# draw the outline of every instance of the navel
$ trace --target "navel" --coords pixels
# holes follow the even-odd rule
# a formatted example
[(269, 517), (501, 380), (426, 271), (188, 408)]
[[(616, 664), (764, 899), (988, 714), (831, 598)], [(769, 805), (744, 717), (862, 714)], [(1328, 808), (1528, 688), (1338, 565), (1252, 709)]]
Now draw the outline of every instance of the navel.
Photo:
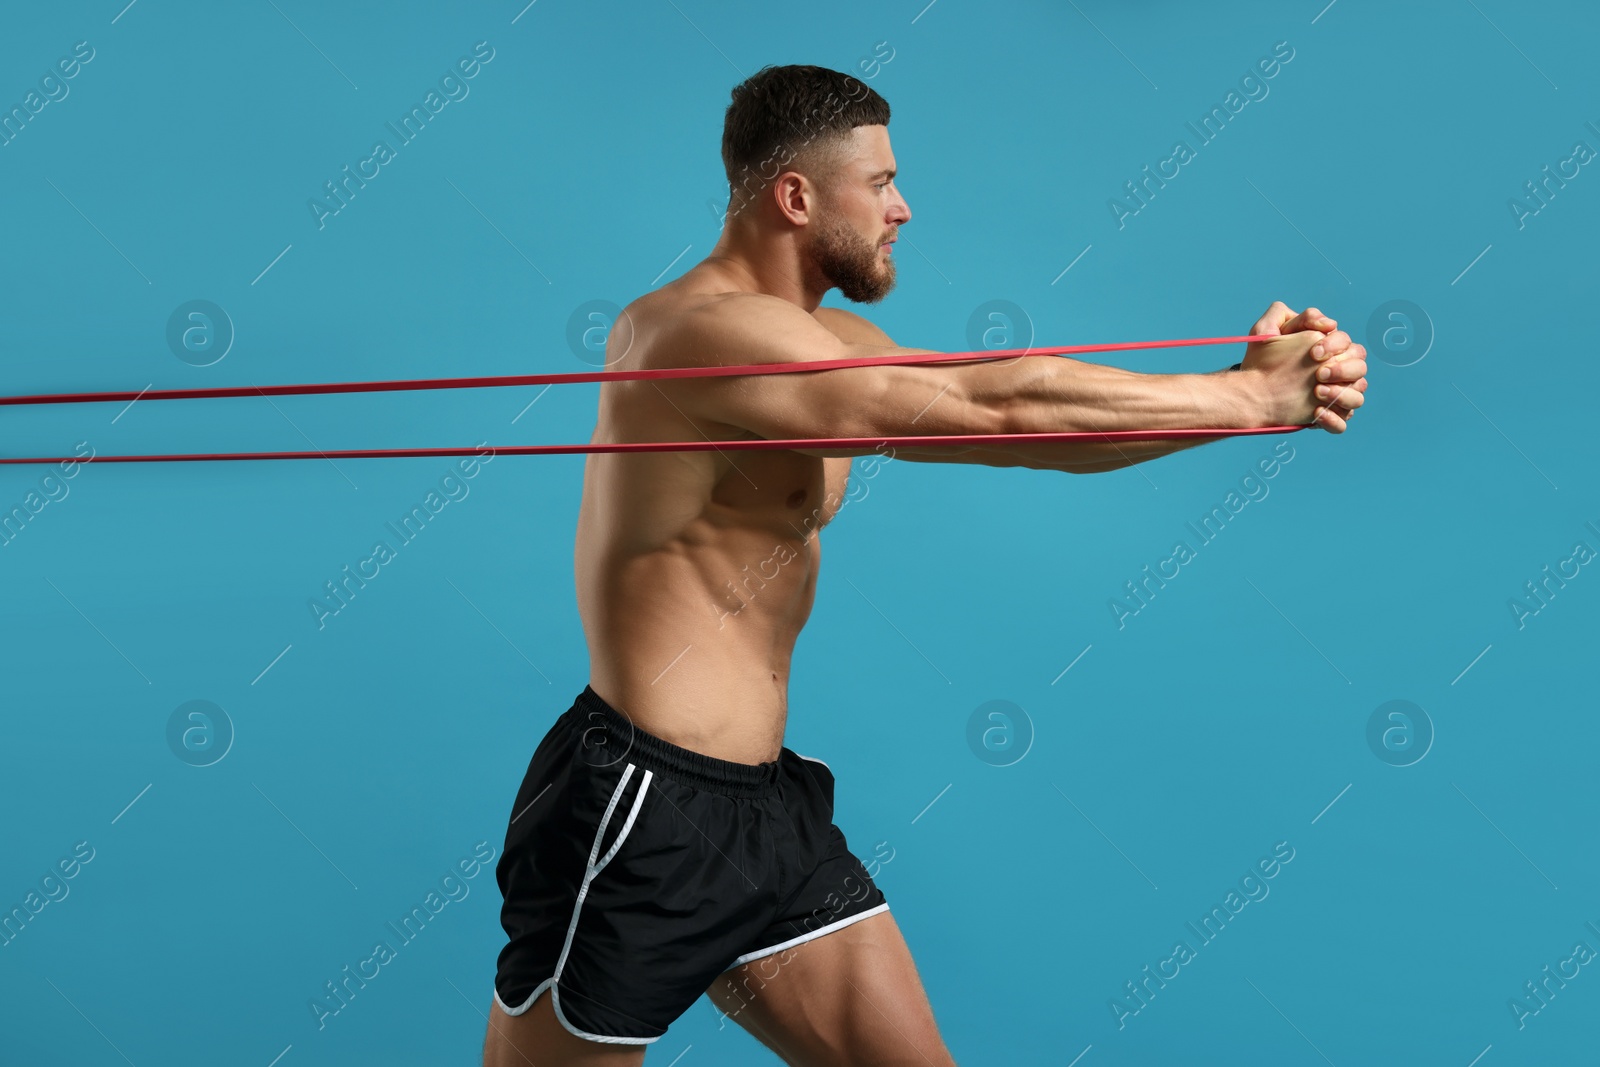
[(792, 508), (799, 507), (803, 504), (807, 497), (807, 490), (802, 488), (796, 490), (790, 494), (786, 501), (786, 505)]

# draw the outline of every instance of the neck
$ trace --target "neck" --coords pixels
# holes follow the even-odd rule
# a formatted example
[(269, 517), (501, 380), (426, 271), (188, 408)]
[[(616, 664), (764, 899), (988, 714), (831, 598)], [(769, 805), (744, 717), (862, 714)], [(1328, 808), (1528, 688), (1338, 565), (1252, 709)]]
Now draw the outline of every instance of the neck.
[(831, 285), (811, 268), (801, 246), (800, 232), (796, 230), (783, 234), (764, 233), (757, 225), (730, 219), (706, 260), (731, 276), (739, 289), (771, 295), (789, 301), (809, 313), (814, 312)]

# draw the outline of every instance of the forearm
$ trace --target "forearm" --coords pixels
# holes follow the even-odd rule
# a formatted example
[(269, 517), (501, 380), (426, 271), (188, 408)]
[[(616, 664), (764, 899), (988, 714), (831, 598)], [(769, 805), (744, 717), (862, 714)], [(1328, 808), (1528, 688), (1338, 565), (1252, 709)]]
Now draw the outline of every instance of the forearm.
[(1080, 474), (1100, 473), (1124, 468), (1222, 439), (1211, 436), (1193, 436), (1188, 438), (1148, 441), (1122, 440), (1097, 442), (1091, 439), (1075, 442), (1079, 447), (1069, 452), (1060, 446), (1047, 443), (1025, 448), (1017, 454), (1017, 465), (1034, 469), (1060, 470)]
[[(1059, 357), (1026, 357), (1007, 364), (978, 364), (964, 369), (963, 376), (976, 399), (1001, 410), (1006, 433), (1069, 432), (1188, 428), (1236, 429), (1265, 425), (1264, 408), (1252, 379), (1243, 373), (1147, 374)], [(1220, 435), (1161, 440), (1110, 440), (1076, 439), (1002, 447), (1013, 465), (1085, 473), (1115, 469), (1221, 439)]]

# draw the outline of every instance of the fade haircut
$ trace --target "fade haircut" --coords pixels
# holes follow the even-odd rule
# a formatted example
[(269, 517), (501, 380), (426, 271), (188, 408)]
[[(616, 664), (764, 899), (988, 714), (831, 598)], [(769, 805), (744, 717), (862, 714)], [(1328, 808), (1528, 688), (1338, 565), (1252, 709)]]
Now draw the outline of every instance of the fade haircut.
[(726, 110), (721, 151), (730, 189), (729, 217), (751, 202), (765, 186), (786, 170), (797, 170), (824, 189), (831, 186), (853, 127), (868, 125), (889, 125), (890, 105), (862, 81), (850, 75), (815, 65), (765, 66), (731, 90), (731, 102)]

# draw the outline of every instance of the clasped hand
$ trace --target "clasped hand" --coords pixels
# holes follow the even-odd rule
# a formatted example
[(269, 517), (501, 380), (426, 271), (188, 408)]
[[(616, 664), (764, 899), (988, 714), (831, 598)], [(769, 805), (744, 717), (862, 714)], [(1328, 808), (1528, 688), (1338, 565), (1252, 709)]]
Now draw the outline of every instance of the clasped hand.
[(1241, 370), (1262, 375), (1271, 416), (1279, 424), (1313, 424), (1333, 433), (1344, 433), (1355, 410), (1362, 406), (1367, 385), (1366, 349), (1337, 327), (1336, 321), (1313, 307), (1297, 313), (1280, 301), (1273, 304), (1251, 329), (1251, 335), (1282, 335), (1280, 340), (1249, 343)]

